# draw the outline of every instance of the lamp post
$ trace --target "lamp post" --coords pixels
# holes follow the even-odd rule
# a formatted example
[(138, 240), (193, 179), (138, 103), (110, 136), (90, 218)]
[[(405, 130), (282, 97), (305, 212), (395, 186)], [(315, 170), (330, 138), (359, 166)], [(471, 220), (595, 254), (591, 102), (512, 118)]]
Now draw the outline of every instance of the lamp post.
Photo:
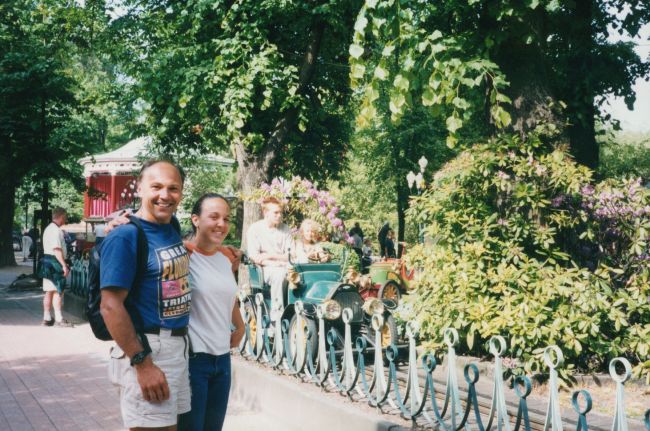
[[(418, 196), (420, 196), (425, 185), (423, 174), (428, 164), (428, 160), (423, 156), (418, 160), (418, 164), (420, 169), (416, 175), (412, 170), (406, 176), (407, 181), (409, 188), (409, 190), (413, 190), (414, 186)], [(418, 223), (418, 241), (421, 245), (424, 241), (424, 236), (422, 223)]]

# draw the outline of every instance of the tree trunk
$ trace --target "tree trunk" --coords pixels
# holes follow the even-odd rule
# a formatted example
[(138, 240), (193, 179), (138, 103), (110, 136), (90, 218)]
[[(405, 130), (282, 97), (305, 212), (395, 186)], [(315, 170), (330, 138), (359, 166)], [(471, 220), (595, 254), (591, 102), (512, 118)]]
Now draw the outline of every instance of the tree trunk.
[(267, 181), (268, 164), (262, 163), (249, 155), (245, 151), (242, 144), (237, 145), (236, 155), (238, 163), (237, 176), (237, 180), (239, 187), (239, 191), (243, 198), (243, 208), (241, 246), (242, 250), (246, 248), (247, 234), (248, 227), (253, 223), (261, 218), (259, 203), (246, 200), (246, 197), (249, 196), (257, 190), (262, 182)]
[(41, 206), (40, 219), (41, 227), (40, 231), (42, 236), (46, 227), (47, 227), (51, 220), (51, 216), (49, 206), (50, 195), (49, 188), (49, 180), (45, 179), (42, 185)]
[(495, 60), (505, 74), (510, 84), (506, 92), (512, 101), (512, 128), (524, 138), (529, 132), (542, 123), (553, 124), (563, 131), (563, 120), (558, 114), (558, 108), (552, 109), (555, 104), (556, 98), (549, 84), (549, 79), (541, 50), (533, 44), (528, 45), (520, 41), (505, 42)]
[(0, 202), (3, 202), (0, 206), (0, 267), (11, 266), (15, 266), (16, 264), (13, 246), (13, 237), (12, 237), (15, 206), (15, 197), (16, 187), (12, 177), (5, 177), (0, 180)]
[[(251, 154), (243, 143), (235, 143), (235, 154), (238, 165), (237, 176), (239, 191), (244, 197), (256, 191), (263, 181), (267, 181), (271, 166), (283, 145), (289, 131), (296, 126), (298, 114), (298, 108), (287, 110), (277, 122), (268, 141), (260, 152), (256, 154)], [(319, 20), (315, 20), (310, 30), (310, 36), (298, 79), (298, 93), (305, 93), (314, 75), (316, 63), (325, 29), (325, 23)], [(246, 237), (248, 226), (260, 218), (260, 205), (254, 202), (244, 201), (244, 209), (242, 223), (242, 248), (246, 247)]]
[[(236, 177), (239, 191), (243, 204), (243, 212), (241, 220), (241, 249), (247, 252), (247, 234), (248, 228), (251, 224), (260, 219), (260, 205), (256, 202), (248, 201), (247, 197), (257, 190), (262, 182), (267, 180), (267, 173), (269, 169), (269, 163), (273, 155), (272, 153), (267, 154), (268, 158), (258, 159), (248, 153), (243, 143), (239, 142), (235, 144), (235, 154), (238, 165)], [(238, 279), (239, 286), (243, 286), (249, 284), (249, 277), (248, 270), (242, 267), (239, 272)]]
[(595, 137), (595, 115), (593, 82), (591, 78), (592, 74), (592, 55), (594, 43), (592, 32), (592, 0), (576, 0), (574, 9), (571, 14), (572, 22), (568, 43), (570, 50), (568, 57), (569, 74), (566, 91), (570, 117), (570, 125), (568, 129), (572, 152), (577, 162), (594, 169), (598, 168), (599, 158), (599, 147)]

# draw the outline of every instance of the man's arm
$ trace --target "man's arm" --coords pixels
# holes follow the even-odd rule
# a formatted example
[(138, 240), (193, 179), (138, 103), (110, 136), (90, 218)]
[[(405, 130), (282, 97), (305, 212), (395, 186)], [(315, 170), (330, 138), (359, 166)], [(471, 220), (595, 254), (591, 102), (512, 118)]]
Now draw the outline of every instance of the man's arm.
[[(130, 358), (144, 349), (136, 334), (131, 318), (124, 306), (124, 302), (128, 294), (128, 290), (121, 288), (103, 288), (101, 292), (101, 306), (100, 311), (109, 332), (117, 344), (125, 353)], [(151, 355), (147, 355), (143, 362), (134, 366), (140, 387), (145, 400), (156, 403), (169, 399), (169, 387), (164, 372), (154, 364)]]
[(64, 258), (62, 249), (60, 248), (54, 248), (54, 255), (59, 263), (60, 263), (63, 269), (63, 276), (66, 278), (69, 272), (69, 268)]

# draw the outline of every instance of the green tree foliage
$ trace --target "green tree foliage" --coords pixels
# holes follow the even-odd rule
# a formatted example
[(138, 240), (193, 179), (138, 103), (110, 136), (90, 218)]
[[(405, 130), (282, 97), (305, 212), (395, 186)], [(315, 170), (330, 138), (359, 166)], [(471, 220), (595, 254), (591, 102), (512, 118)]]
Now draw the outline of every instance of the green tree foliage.
[[(406, 178), (409, 171), (419, 172), (418, 161), (424, 154), (428, 155), (427, 173), (436, 171), (453, 156), (454, 152), (445, 145), (446, 132), (440, 122), (435, 121), (425, 108), (418, 106), (403, 114), (398, 122), (391, 121), (389, 113), (376, 117), (372, 125), (359, 131), (355, 137), (352, 151), (358, 163), (363, 163), (368, 174), (362, 181), (363, 188), (383, 189), (383, 193), (390, 191), (388, 198), (395, 203), (393, 207), (397, 217), (397, 223), (393, 225), (398, 236), (398, 241), (404, 241), (406, 229), (405, 222), (405, 211), (408, 205), (408, 195), (416, 193), (416, 189), (409, 190)], [(387, 213), (379, 214), (385, 218)], [(353, 206), (359, 205), (351, 202)], [(382, 226), (382, 222), (376, 226)]]
[[(249, 194), (274, 175), (299, 174), (314, 179), (337, 175), (344, 162), (346, 145), (350, 128), (348, 117), (350, 91), (347, 80), (346, 49), (351, 36), (352, 18), (360, 6), (358, 2), (258, 1), (213, 1), (201, 0), (183, 3), (168, 1), (126, 1), (127, 13), (113, 23), (119, 39), (124, 41), (121, 58), (130, 75), (138, 79), (137, 93), (146, 104), (148, 126), (161, 146), (180, 152), (195, 149), (217, 152), (230, 147), (238, 163), (238, 185), (243, 194)], [(256, 206), (245, 204), (244, 226), (257, 217)]]
[[(573, 153), (579, 162), (595, 167), (599, 161), (594, 132), (594, 120), (607, 95), (623, 96), (631, 108), (635, 97), (631, 84), (639, 77), (648, 77), (650, 64), (639, 58), (630, 43), (612, 42), (608, 37), (609, 27), (628, 37), (637, 35), (641, 26), (650, 22), (650, 10), (642, 0), (628, 2), (587, 0), (569, 1), (548, 0), (491, 2), (486, 0), (429, 2), (404, 2), (392, 0), (367, 0), (356, 21), (354, 40), (350, 48), (352, 81), (362, 84), (364, 100), (359, 119), (361, 124), (368, 124), (376, 115), (378, 102), (384, 103), (379, 97), (378, 82), (385, 82), (392, 86), (388, 107), (396, 118), (412, 106), (421, 104), (427, 107), (444, 122), (449, 133), (448, 144), (455, 144), (457, 131), (467, 123), (473, 112), (481, 113), (494, 124), (502, 127), (510, 124), (523, 135), (542, 122), (551, 123), (563, 129), (566, 123)], [(399, 69), (391, 70), (389, 61), (394, 54), (399, 57)]]
[(85, 141), (76, 139), (74, 131), (77, 127), (74, 118), (78, 103), (74, 91), (76, 81), (69, 69), (71, 65), (70, 51), (73, 46), (65, 30), (69, 22), (70, 12), (53, 2), (32, 2), (20, 0), (11, 0), (0, 5), (0, 152), (4, 155), (0, 161), (0, 198), (3, 203), (0, 213), (0, 266), (14, 264), (10, 235), (13, 220), (16, 189), (26, 175), (44, 171), (51, 176), (64, 176), (66, 171), (66, 164), (61, 162), (71, 157), (83, 154)]
[(342, 216), (346, 221), (346, 226), (348, 230), (358, 221), (366, 237), (374, 242), (377, 249), (377, 234), (381, 226), (388, 220), (393, 227), (397, 225), (394, 189), (385, 183), (372, 180), (374, 173), (368, 165), (366, 160), (361, 157), (354, 149), (350, 155), (348, 167), (339, 180), (332, 180), (327, 183), (327, 188), (340, 204)]
[(619, 177), (639, 177), (643, 179), (644, 183), (650, 182), (650, 133), (633, 133), (613, 132), (604, 136), (601, 145), (601, 163), (598, 170), (599, 175), (604, 178)]
[(501, 136), (465, 151), (439, 171), (425, 193), (414, 199), (409, 215), (415, 221), (425, 224), (429, 241), (408, 252), (409, 264), (423, 269), (412, 285), (416, 291), (408, 299), (411, 315), (420, 321), (422, 335), (429, 347), (441, 347), (444, 327), (456, 327), (466, 341), (463, 347), (477, 354), (487, 354), (487, 340), (494, 335), (502, 335), (509, 340), (508, 352), (518, 360), (519, 371), (529, 372), (542, 371), (542, 348), (552, 344), (561, 346), (570, 368), (561, 372), (567, 379), (573, 366), (583, 370), (602, 369), (611, 357), (623, 355), (636, 360), (638, 373), (650, 375), (650, 363), (645, 362), (650, 352), (650, 306), (647, 300), (650, 290), (649, 244), (650, 222), (650, 192), (637, 181), (610, 181), (592, 185), (592, 172), (573, 161), (562, 148), (553, 147), (543, 135), (531, 134), (525, 142), (518, 137)]

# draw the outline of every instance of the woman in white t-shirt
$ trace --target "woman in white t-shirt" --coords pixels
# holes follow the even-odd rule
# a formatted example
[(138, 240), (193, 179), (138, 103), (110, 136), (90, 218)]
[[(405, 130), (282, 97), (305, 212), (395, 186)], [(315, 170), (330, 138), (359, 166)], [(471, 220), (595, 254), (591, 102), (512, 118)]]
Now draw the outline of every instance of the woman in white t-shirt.
[(238, 346), (244, 334), (244, 325), (236, 299), (237, 287), (231, 262), (230, 250), (221, 246), (229, 231), (230, 215), (230, 206), (222, 196), (215, 193), (206, 193), (194, 205), (191, 217), (194, 233), (193, 238), (185, 244), (190, 254), (190, 280), (192, 291), (192, 301), (190, 314), (189, 333), (192, 350), (189, 361), (190, 382), (192, 391), (191, 412), (181, 416), (179, 422), (179, 430), (221, 430), (226, 413), (231, 379), (230, 349)]

